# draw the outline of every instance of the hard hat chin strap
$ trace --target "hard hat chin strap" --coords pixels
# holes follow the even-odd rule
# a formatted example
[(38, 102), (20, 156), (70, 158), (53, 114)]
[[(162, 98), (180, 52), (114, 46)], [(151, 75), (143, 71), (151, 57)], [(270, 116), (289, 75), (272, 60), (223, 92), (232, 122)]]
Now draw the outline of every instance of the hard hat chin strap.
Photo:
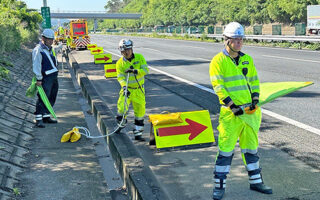
[(230, 43), (229, 45), (230, 39), (227, 40), (227, 45), (231, 51), (235, 52), (236, 53), (240, 52), (235, 50), (230, 46)]

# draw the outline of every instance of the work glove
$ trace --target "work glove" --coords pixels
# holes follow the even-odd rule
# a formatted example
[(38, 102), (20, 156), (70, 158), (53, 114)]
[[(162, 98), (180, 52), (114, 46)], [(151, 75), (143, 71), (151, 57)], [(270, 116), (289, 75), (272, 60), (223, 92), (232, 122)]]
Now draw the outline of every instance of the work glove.
[(244, 113), (241, 107), (238, 106), (233, 103), (230, 107), (231, 110), (235, 116), (238, 116), (244, 114)]
[(138, 71), (135, 69), (133, 69), (129, 68), (131, 69), (127, 69), (126, 68), (125, 73), (131, 73), (138, 74)]
[(246, 114), (252, 114), (258, 109), (258, 105), (256, 105), (260, 102), (259, 101), (258, 99), (254, 99), (249, 107), (247, 107), (244, 109)]
[[(130, 93), (129, 89), (128, 91), (126, 86), (123, 86), (123, 96), (127, 95), (126, 96), (127, 97), (129, 97)], [(127, 90), (127, 94), (124, 92)]]
[(253, 101), (252, 99), (252, 102), (250, 106), (250, 110), (254, 110), (257, 109), (257, 105), (259, 102), (259, 100), (258, 99), (254, 99)]

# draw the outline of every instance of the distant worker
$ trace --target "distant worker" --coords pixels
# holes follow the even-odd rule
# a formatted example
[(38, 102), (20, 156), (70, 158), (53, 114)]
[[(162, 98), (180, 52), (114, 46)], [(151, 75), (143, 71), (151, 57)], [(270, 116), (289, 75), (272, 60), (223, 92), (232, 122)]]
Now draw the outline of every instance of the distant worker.
[(65, 32), (64, 28), (60, 26), (58, 29), (59, 36), (60, 35), (64, 35), (65, 33)]
[(260, 84), (255, 66), (252, 58), (248, 54), (244, 54), (241, 50), (243, 44), (244, 32), (244, 28), (238, 22), (231, 22), (226, 26), (223, 34), (225, 41), (225, 49), (214, 57), (211, 62), (209, 72), (212, 86), (220, 101), (221, 105), (218, 130), (219, 130), (219, 137), (218, 142), (219, 150), (216, 157), (214, 173), (214, 181), (213, 199), (218, 200), (222, 199), (225, 192), (227, 174), (229, 173), (232, 159), (234, 154), (234, 149), (238, 139), (241, 150), (242, 158), (248, 172), (249, 178), (250, 189), (267, 194), (272, 194), (272, 189), (264, 184), (261, 174), (261, 169), (259, 165), (258, 148), (258, 133), (261, 122), (261, 109), (257, 105), (259, 102)]
[[(117, 105), (118, 110), (116, 119), (119, 126), (122, 128), (124, 127), (127, 121), (126, 116), (125, 116), (131, 102), (133, 107), (135, 119), (135, 127), (133, 131), (136, 140), (141, 140), (144, 129), (144, 124), (145, 106), (146, 102), (145, 99), (144, 78), (149, 72), (148, 66), (143, 56), (137, 53), (133, 53), (133, 41), (126, 39), (122, 39), (119, 43), (119, 49), (122, 55), (122, 57), (116, 62), (117, 78), (119, 83), (122, 88), (119, 93), (119, 97)], [(127, 80), (128, 74), (129, 72), (129, 80)], [(126, 104), (125, 106), (125, 102), (126, 96), (127, 96)], [(125, 97), (125, 91), (127, 91), (127, 94)], [(126, 88), (127, 81), (128, 83)]]
[[(58, 91), (58, 80), (57, 78), (58, 74), (58, 70), (57, 66), (58, 64), (56, 55), (55, 51), (52, 47), (53, 42), (54, 38), (54, 31), (50, 29), (44, 29), (42, 35), (42, 39), (38, 45), (33, 49), (32, 55), (33, 67), (33, 71), (35, 75), (37, 80), (36, 85), (38, 86), (42, 86), (45, 92), (52, 107), (55, 103)], [(43, 123), (57, 123), (57, 121), (52, 119), (51, 118), (48, 110), (41, 99), (38, 93), (38, 99), (36, 103), (36, 107), (35, 116), (36, 122), (35, 127), (41, 128), (45, 127)], [(61, 48), (60, 45), (56, 50)]]

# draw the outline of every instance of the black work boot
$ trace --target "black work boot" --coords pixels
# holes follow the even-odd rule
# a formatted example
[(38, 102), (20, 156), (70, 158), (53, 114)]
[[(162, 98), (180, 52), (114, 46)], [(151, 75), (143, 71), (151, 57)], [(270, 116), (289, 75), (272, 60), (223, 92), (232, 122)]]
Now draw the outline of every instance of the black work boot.
[(223, 198), (225, 191), (226, 179), (215, 178), (215, 187), (213, 191), (213, 200), (221, 200)]
[(257, 191), (261, 193), (268, 194), (272, 194), (272, 188), (267, 186), (263, 183), (258, 183), (256, 184), (250, 184), (250, 189), (253, 190)]
[(43, 118), (43, 123), (57, 123), (57, 120), (54, 120), (49, 117), (45, 117), (47, 118)]
[(126, 126), (127, 120), (127, 119), (122, 120), (123, 117), (121, 116), (116, 116), (116, 119), (118, 128), (116, 132), (119, 133), (120, 133), (121, 130)]
[(143, 120), (139, 120), (135, 119), (135, 129), (133, 131), (134, 137), (135, 135), (135, 140), (138, 140), (143, 141), (144, 139), (143, 140), (142, 136), (144, 129), (144, 124)]
[(221, 200), (223, 197), (225, 192), (225, 188), (214, 188), (213, 193), (213, 200)]
[(45, 128), (45, 127), (42, 120), (36, 120), (35, 127), (38, 128)]

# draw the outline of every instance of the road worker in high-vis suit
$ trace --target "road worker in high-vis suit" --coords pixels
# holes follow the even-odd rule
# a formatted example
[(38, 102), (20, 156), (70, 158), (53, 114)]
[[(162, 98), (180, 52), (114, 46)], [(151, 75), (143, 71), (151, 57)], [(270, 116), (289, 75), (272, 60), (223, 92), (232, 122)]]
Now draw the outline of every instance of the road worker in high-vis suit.
[[(62, 49), (62, 44), (54, 48), (52, 46), (54, 38), (54, 31), (50, 29), (44, 29), (42, 35), (42, 39), (38, 45), (34, 48), (32, 54), (33, 68), (33, 72), (37, 80), (36, 83), (37, 86), (42, 86), (45, 93), (52, 107), (54, 106), (58, 92), (59, 85), (58, 82), (58, 63), (56, 53)], [(40, 94), (38, 94), (38, 99), (36, 103), (36, 109), (35, 114), (36, 122), (35, 127), (43, 128), (46, 126), (42, 123), (57, 123), (57, 121), (51, 118), (49, 110), (48, 110), (40, 97)]]
[(214, 57), (211, 62), (209, 72), (212, 85), (219, 98), (221, 105), (218, 130), (219, 130), (219, 150), (216, 157), (214, 173), (214, 182), (213, 199), (218, 200), (222, 199), (225, 192), (227, 174), (229, 173), (232, 159), (234, 154), (234, 149), (238, 139), (241, 150), (242, 157), (245, 165), (248, 172), (249, 178), (250, 189), (267, 194), (272, 194), (272, 189), (264, 184), (261, 174), (261, 169), (259, 165), (258, 148), (258, 133), (261, 122), (261, 110), (257, 105), (259, 102), (260, 84), (252, 58), (248, 55), (240, 51), (242, 47), (244, 34), (244, 28), (238, 22), (231, 22), (226, 26), (223, 34), (225, 38), (225, 49)]
[[(130, 103), (132, 103), (135, 119), (135, 127), (133, 131), (136, 140), (141, 140), (144, 127), (145, 103), (146, 105), (145, 97), (144, 80), (144, 76), (148, 74), (149, 72), (148, 66), (144, 58), (141, 54), (133, 53), (133, 41), (126, 39), (122, 39), (119, 43), (119, 49), (122, 55), (122, 57), (118, 60), (116, 64), (117, 78), (122, 88), (119, 93), (119, 97), (117, 105), (118, 111), (116, 118), (119, 126), (123, 128), (127, 121), (125, 115), (129, 107)], [(128, 74), (129, 76), (129, 80), (127, 80)], [(128, 85), (126, 85), (128, 81)], [(123, 116), (125, 117), (123, 120)]]

